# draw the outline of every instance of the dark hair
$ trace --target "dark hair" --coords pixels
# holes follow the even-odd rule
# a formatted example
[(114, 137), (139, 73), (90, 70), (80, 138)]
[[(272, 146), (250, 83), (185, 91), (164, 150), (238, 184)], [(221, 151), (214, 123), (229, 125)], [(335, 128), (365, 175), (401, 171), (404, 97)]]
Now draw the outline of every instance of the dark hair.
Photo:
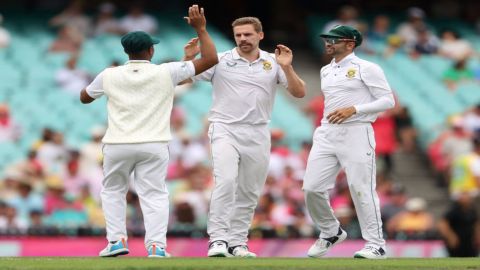
[(459, 39), (461, 37), (459, 33), (459, 32), (456, 31), (456, 30), (448, 28), (446, 28), (441, 31), (441, 35), (442, 35), (447, 32), (453, 33), (451, 34), (456, 38), (454, 39)]

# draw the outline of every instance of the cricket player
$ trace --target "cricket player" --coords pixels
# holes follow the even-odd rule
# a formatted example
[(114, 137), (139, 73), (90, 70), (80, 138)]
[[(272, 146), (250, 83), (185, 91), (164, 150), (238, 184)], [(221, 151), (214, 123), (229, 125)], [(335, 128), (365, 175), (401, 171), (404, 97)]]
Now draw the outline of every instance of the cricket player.
[[(260, 20), (254, 17), (244, 17), (235, 20), (232, 24), (236, 47), (231, 50), (219, 54), (219, 63), (212, 68), (193, 78), (194, 81), (202, 80), (211, 82), (213, 87), (213, 102), (209, 115), (210, 124), (208, 133), (210, 137), (215, 185), (212, 193), (207, 228), (210, 239), (208, 257), (257, 257), (254, 253), (249, 251), (247, 246), (248, 234), (256, 205), (267, 177), (271, 145), (268, 124), (270, 120), (277, 84), (284, 85), (293, 97), (302, 98), (305, 94), (305, 84), (295, 72), (292, 66), (293, 52), (285, 45), (277, 45), (274, 55), (262, 50), (258, 46), (264, 36)], [(189, 45), (185, 47), (185, 60), (193, 59), (198, 51), (196, 39), (192, 39)]]
[(206, 29), (206, 22), (203, 9), (194, 4), (189, 9), (187, 21), (196, 30), (200, 44), (201, 57), (197, 60), (156, 65), (150, 62), (154, 53), (154, 47), (159, 41), (141, 31), (131, 32), (122, 37), (121, 42), (130, 60), (123, 66), (108, 68), (99, 74), (91, 84), (81, 91), (81, 103), (89, 103), (105, 94), (108, 99), (108, 128), (103, 138), (104, 174), (103, 187), (101, 193), (102, 207), (105, 215), (108, 245), (98, 255), (106, 257), (128, 254), (126, 223), (126, 196), (129, 186), (129, 178), (133, 171), (135, 178), (134, 186), (139, 196), (145, 224), (145, 244), (149, 257), (168, 257), (166, 250), (166, 236), (169, 213), (168, 193), (165, 183), (169, 155), (167, 146), (170, 139), (170, 116), (173, 104), (174, 86), (180, 82), (204, 71), (218, 63), (217, 51)]
[(338, 25), (325, 34), (320, 35), (325, 40), (326, 54), (333, 56), (332, 62), (321, 69), (321, 89), (325, 97), (325, 111), (321, 126), (316, 129), (313, 136), (313, 145), (308, 160), (303, 187), (305, 194), (306, 205), (312, 219), (321, 231), (319, 238), (307, 253), (309, 257), (322, 257), (335, 245), (345, 240), (347, 235), (336, 218), (330, 205), (328, 192), (334, 187), (336, 177), (340, 169), (344, 169), (361, 228), (362, 236), (367, 242), (365, 247), (354, 254), (354, 258), (382, 259), (386, 258), (379, 204), (379, 200), (375, 189), (376, 185), (375, 145), (373, 129), (371, 123), (376, 120), (377, 114), (393, 107), (395, 102), (389, 85), (381, 68), (377, 65), (359, 58), (352, 51), (362, 43), (362, 36), (359, 31), (349, 26)]

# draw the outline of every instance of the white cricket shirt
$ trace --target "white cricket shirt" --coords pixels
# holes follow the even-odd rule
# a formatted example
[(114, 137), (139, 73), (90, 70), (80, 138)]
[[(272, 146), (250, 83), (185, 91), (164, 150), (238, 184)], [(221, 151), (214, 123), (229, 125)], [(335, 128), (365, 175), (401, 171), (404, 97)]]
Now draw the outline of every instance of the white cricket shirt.
[(275, 55), (261, 50), (258, 60), (250, 62), (244, 58), (240, 57), (235, 47), (234, 49), (218, 54), (219, 63), (206, 71), (192, 78), (195, 81), (202, 80), (207, 81), (211, 81), (213, 88), (213, 101), (209, 116), (209, 121), (229, 124), (233, 123), (244, 124), (265, 124), (270, 121), (276, 90), (277, 84), (288, 86), (287, 80), (283, 71), (276, 61)]
[(338, 63), (333, 59), (331, 63), (323, 67), (320, 72), (321, 80), (321, 89), (325, 97), (325, 105), (324, 116), (322, 120), (322, 124), (328, 124), (327, 116), (336, 109), (355, 106), (357, 113), (345, 120), (345, 123), (352, 123), (373, 122), (376, 120), (378, 113), (384, 111), (393, 107), (395, 103), (392, 91), (381, 68), (377, 64), (358, 58), (353, 52)]

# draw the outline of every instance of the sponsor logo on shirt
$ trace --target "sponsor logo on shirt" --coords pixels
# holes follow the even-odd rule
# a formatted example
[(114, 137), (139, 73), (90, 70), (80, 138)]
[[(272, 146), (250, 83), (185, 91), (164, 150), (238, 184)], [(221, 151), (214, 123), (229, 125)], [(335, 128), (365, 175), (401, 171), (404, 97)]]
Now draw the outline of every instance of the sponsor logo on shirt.
[(227, 62), (229, 61), (226, 62), (227, 66), (232, 67), (236, 66), (238, 64), (235, 62)]
[(355, 71), (357, 70), (352, 68), (348, 70), (346, 76), (348, 78), (354, 78), (356, 74), (357, 71)]
[(272, 64), (268, 61), (264, 61), (263, 64), (263, 69), (266, 71), (268, 71), (272, 69)]

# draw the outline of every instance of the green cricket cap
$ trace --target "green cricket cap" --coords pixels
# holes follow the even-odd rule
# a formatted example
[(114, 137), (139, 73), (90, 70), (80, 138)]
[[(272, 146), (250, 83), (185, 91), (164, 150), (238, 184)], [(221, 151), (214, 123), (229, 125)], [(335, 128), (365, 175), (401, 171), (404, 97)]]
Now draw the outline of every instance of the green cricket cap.
[(336, 25), (327, 33), (319, 35), (321, 36), (319, 37), (328, 38), (340, 38), (351, 39), (355, 41), (355, 45), (356, 47), (360, 46), (363, 40), (362, 34), (356, 29), (350, 26), (342, 25)]
[(137, 53), (146, 50), (152, 46), (152, 45), (160, 43), (159, 42), (159, 40), (150, 36), (150, 35), (145, 32), (141, 31), (135, 31), (125, 34), (121, 39), (121, 43), (123, 47), (125, 52), (128, 54), (133, 53)]

